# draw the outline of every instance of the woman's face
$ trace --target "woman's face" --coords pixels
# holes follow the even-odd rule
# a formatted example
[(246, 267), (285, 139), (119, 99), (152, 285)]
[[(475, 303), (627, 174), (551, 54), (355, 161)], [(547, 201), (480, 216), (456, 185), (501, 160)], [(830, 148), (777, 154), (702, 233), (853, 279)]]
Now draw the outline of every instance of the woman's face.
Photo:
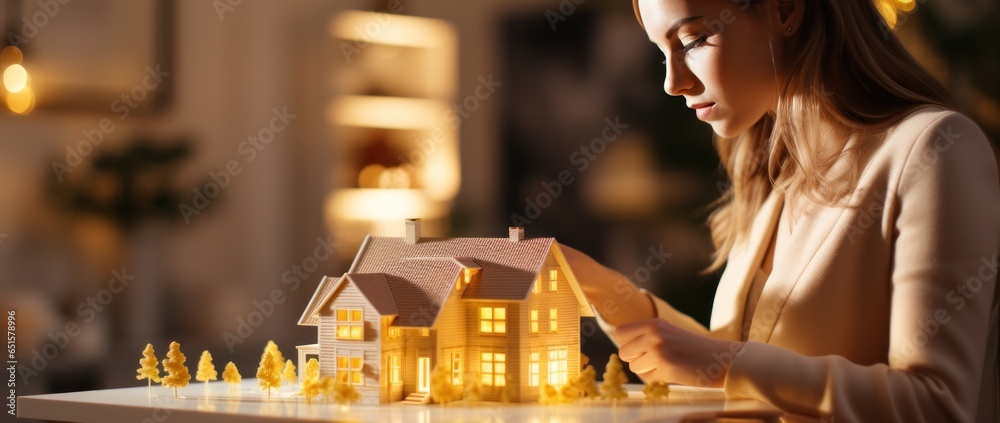
[[(640, 15), (649, 39), (660, 48), (664, 55), (666, 72), (664, 90), (668, 95), (685, 97), (687, 105), (696, 111), (698, 118), (711, 124), (715, 133), (722, 137), (731, 138), (744, 133), (768, 111), (775, 108), (781, 74), (780, 63), (780, 32), (774, 32), (762, 7), (745, 0), (638, 0)], [(769, 37), (775, 37), (774, 52), (770, 49)]]

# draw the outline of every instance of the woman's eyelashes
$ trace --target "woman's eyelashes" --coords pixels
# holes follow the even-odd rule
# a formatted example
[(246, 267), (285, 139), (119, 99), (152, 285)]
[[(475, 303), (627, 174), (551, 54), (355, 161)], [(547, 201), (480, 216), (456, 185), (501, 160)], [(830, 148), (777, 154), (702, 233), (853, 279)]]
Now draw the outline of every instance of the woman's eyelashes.
[[(676, 50), (677, 53), (682, 56), (688, 53), (692, 50), (699, 47), (706, 42), (710, 34), (703, 34), (691, 42), (687, 44), (682, 45), (680, 49)], [(667, 62), (666, 58), (662, 63), (665, 65)]]
[(689, 43), (682, 46), (678, 52), (682, 54), (686, 53), (702, 45), (706, 41), (710, 34), (703, 34), (697, 38), (693, 41)]

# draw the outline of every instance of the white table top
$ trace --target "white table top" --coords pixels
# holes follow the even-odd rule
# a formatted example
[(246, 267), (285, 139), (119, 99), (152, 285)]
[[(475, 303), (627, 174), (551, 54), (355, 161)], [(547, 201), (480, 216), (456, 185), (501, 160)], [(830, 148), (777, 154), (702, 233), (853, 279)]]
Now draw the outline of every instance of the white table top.
[(572, 405), (508, 404), (482, 402), (477, 405), (454, 403), (446, 405), (354, 405), (343, 407), (316, 399), (309, 405), (288, 386), (273, 392), (270, 400), (257, 388), (255, 379), (246, 379), (232, 394), (229, 386), (220, 381), (208, 383), (195, 382), (179, 391), (180, 398), (173, 398), (173, 390), (153, 385), (153, 396), (148, 396), (146, 386), (118, 389), (18, 397), (18, 417), (75, 422), (150, 422), (181, 421), (190, 423), (209, 422), (343, 421), (358, 422), (422, 422), (460, 420), (539, 423), (546, 422), (611, 422), (652, 421), (675, 422), (692, 413), (719, 412), (757, 412), (774, 417), (781, 414), (767, 405), (754, 401), (726, 401), (720, 390), (674, 386), (668, 400), (655, 403), (642, 401), (641, 385), (627, 385), (631, 396), (613, 406), (608, 401), (584, 400)]

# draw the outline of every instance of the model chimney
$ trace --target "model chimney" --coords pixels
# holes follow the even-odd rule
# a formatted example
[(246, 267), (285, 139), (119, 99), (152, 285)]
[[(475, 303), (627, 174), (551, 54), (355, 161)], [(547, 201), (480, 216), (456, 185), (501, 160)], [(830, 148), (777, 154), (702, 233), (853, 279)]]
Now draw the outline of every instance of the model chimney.
[(405, 219), (405, 242), (409, 244), (416, 244), (420, 239), (422, 235), (421, 232), (421, 220), (422, 219), (418, 218)]
[(509, 227), (509, 238), (511, 242), (518, 242), (524, 239), (524, 227)]

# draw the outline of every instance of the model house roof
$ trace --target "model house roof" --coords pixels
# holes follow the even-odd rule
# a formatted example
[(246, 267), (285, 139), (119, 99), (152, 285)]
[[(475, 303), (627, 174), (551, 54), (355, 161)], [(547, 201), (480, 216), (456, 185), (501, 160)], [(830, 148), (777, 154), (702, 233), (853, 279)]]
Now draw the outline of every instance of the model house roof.
[(388, 284), (386, 276), (380, 273), (354, 273), (344, 275), (355, 283), (362, 294), (379, 314), (384, 316), (393, 315), (398, 315), (399, 313)]
[(468, 300), (518, 301), (527, 299), (549, 252), (554, 251), (577, 298), (585, 315), (593, 315), (573, 276), (565, 264), (554, 238), (537, 238), (512, 241), (506, 238), (422, 238), (412, 244), (402, 237), (368, 237), (364, 242), (351, 268), (341, 279), (324, 278), (299, 321), (299, 325), (318, 325), (318, 314), (332, 298), (341, 282), (349, 278), (380, 315), (398, 315), (391, 325), (405, 327), (431, 327), (464, 269), (477, 269), (479, 274), (462, 290), (461, 299)]
[(317, 326), (319, 322), (319, 311), (321, 307), (331, 295), (335, 288), (339, 285), (340, 279), (327, 276), (324, 276), (321, 280), (314, 293), (297, 325)]

